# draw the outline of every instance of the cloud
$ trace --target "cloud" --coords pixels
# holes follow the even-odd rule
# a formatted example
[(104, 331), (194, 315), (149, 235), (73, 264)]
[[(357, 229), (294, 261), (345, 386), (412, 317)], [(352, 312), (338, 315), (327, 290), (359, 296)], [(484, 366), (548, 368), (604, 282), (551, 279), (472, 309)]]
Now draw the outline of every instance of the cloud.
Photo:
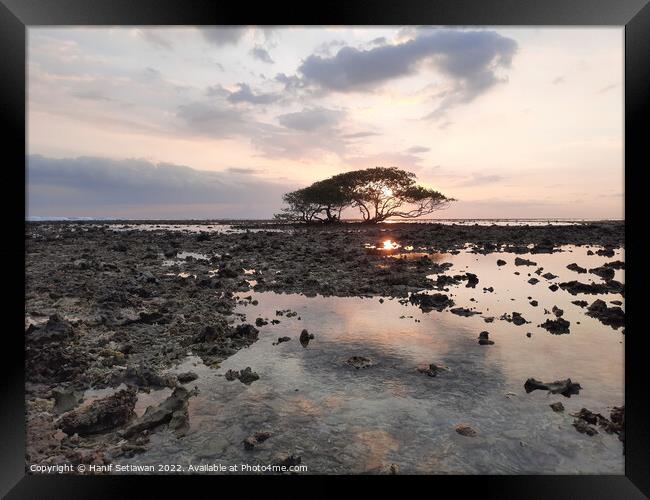
[(430, 151), (430, 147), (418, 146), (413, 146), (413, 147), (406, 149), (407, 153), (416, 154), (420, 153), (424, 153)]
[(226, 169), (226, 172), (234, 174), (243, 175), (253, 175), (258, 174), (264, 172), (264, 171), (260, 169), (246, 168), (235, 167), (231, 167)]
[(368, 137), (382, 135), (376, 132), (366, 131), (361, 131), (363, 132), (359, 132), (346, 134), (341, 135), (341, 138), (348, 139), (364, 138)]
[(414, 154), (395, 152), (384, 152), (382, 153), (353, 156), (349, 156), (344, 159), (346, 164), (351, 167), (358, 168), (370, 168), (380, 166), (387, 167), (394, 166), (411, 171), (421, 171), (420, 163), (423, 159)]
[[(500, 70), (509, 68), (517, 47), (516, 42), (493, 31), (484, 30), (472, 31), (445, 29), (419, 29), (414, 37), (402, 43), (383, 45), (364, 50), (348, 46), (341, 48), (334, 57), (314, 54), (307, 57), (298, 68), (299, 78), (303, 84), (335, 92), (364, 92), (373, 90), (391, 80), (414, 74), (424, 66), (434, 67), (452, 83), (437, 109), (426, 118), (440, 118), (450, 107), (469, 102), (502, 80), (496, 73)], [(278, 75), (277, 79), (282, 78), (287, 86), (298, 87), (297, 82), (286, 75)]]
[(601, 93), (605, 93), (619, 86), (619, 84), (611, 84), (604, 87), (598, 91), (599, 95)]
[[(251, 172), (255, 169), (230, 169), (224, 172), (201, 171), (185, 166), (133, 159), (117, 160), (93, 157), (84, 157), (56, 159), (31, 154), (27, 159), (28, 215), (33, 216), (60, 215), (78, 216), (89, 215), (129, 215), (124, 213), (124, 207), (131, 207), (133, 216), (159, 217), (161, 207), (171, 207), (183, 214), (190, 212), (202, 217), (236, 216), (243, 217), (255, 216), (268, 217), (281, 205), (281, 195), (295, 187), (256, 179), (248, 179), (238, 174)], [(210, 211), (221, 208), (222, 213)]]
[(318, 107), (316, 108), (307, 108), (301, 111), (278, 116), (278, 120), (284, 127), (296, 130), (305, 131), (313, 131), (318, 129), (329, 128), (338, 124), (345, 114), (344, 112)]
[(236, 110), (219, 102), (193, 102), (186, 105), (179, 106), (176, 116), (181, 120), (181, 124), (187, 129), (192, 132), (197, 132), (202, 135), (206, 135), (214, 137), (226, 137), (240, 134), (244, 134), (250, 131), (249, 124), (244, 118), (242, 114)]
[(235, 92), (230, 93), (227, 98), (230, 103), (239, 103), (244, 102), (254, 104), (269, 104), (279, 100), (282, 97), (278, 94), (271, 93), (261, 94), (254, 94), (249, 85), (244, 83), (238, 83), (239, 89)]
[(137, 35), (149, 43), (160, 49), (173, 50), (173, 46), (170, 40), (160, 34), (160, 29), (150, 28), (145, 28), (141, 29), (137, 29), (136, 32)]
[(470, 177), (456, 184), (455, 183), (455, 187), (468, 187), (479, 186), (499, 182), (503, 180), (503, 177), (499, 175), (485, 175), (481, 174), (473, 173)]
[(565, 80), (564, 76), (559, 76), (555, 78), (554, 78), (551, 83), (554, 85), (556, 85), (561, 84), (565, 82)]
[(273, 64), (274, 62), (267, 50), (259, 46), (255, 46), (249, 53), (256, 59), (269, 64)]
[(116, 100), (102, 94), (99, 90), (95, 89), (90, 89), (86, 90), (74, 91), (71, 95), (79, 99), (89, 100), (94, 101), (101, 101), (112, 102)]
[(237, 44), (247, 31), (248, 27), (218, 26), (213, 27), (203, 27), (199, 29), (206, 41), (216, 46), (233, 45)]

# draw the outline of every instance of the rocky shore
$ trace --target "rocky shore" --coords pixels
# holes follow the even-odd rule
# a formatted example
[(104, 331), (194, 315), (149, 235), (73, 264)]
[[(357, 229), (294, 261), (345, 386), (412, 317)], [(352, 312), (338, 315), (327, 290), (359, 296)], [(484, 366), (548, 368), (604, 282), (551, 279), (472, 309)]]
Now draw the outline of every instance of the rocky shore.
[[(344, 296), (374, 296), (408, 298), (425, 310), (441, 310), (455, 305), (444, 293), (448, 286), (490, 287), (469, 271), (447, 273), (450, 266), (429, 257), (433, 253), (454, 253), (464, 249), (480, 254), (507, 252), (523, 255), (517, 266), (535, 266), (535, 254), (557, 252), (562, 245), (582, 245), (608, 256), (625, 244), (623, 222), (597, 222), (563, 226), (471, 226), (432, 224), (338, 225), (306, 227), (253, 222), (231, 225), (230, 231), (214, 231), (217, 222), (202, 222), (204, 230), (183, 231), (184, 222), (176, 223), (182, 229), (170, 231), (159, 221), (146, 221), (147, 230), (115, 230), (114, 223), (26, 223), (26, 271), (25, 324), (27, 428), (27, 462), (45, 464), (69, 463), (108, 464), (116, 457), (133, 455), (146, 449), (150, 434), (166, 427), (181, 437), (188, 427), (188, 402), (197, 392), (191, 388), (195, 374), (168, 375), (165, 370), (181, 362), (190, 352), (201, 357), (207, 366), (217, 368), (222, 361), (258, 340), (258, 328), (264, 321), (249, 323), (233, 311), (238, 302), (250, 300), (249, 291)], [(584, 270), (599, 280), (597, 292), (577, 270), (576, 281), (558, 284), (563, 293), (609, 293), (624, 297), (624, 284), (614, 280), (613, 270), (625, 266), (619, 261), (609, 266)], [(625, 324), (622, 310), (597, 301), (585, 308), (584, 312), (617, 329)], [(165, 400), (138, 413), (136, 409), (137, 395), (162, 387), (171, 391)], [(232, 374), (234, 383), (254, 383), (255, 377), (242, 367), (242, 373)], [(554, 333), (563, 333), (567, 327), (555, 324), (564, 320), (554, 311), (556, 318), (545, 327)], [(107, 395), (91, 399), (82, 396), (88, 390), (107, 390)], [(381, 252), (386, 240), (400, 245)], [(478, 314), (460, 306), (454, 314)], [(521, 314), (515, 312), (504, 320), (516, 322)], [(292, 311), (283, 311), (273, 320), (279, 322)], [(405, 251), (408, 258), (385, 258)], [(434, 295), (410, 295), (425, 290), (435, 291)]]

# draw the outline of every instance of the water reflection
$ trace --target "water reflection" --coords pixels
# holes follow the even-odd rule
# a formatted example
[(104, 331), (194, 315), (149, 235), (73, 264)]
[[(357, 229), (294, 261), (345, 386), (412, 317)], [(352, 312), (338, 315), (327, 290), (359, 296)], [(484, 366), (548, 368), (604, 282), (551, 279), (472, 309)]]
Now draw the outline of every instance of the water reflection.
[[(584, 407), (607, 415), (609, 407), (623, 403), (623, 334), (585, 315), (585, 310), (570, 302), (576, 298), (618, 300), (620, 295), (576, 296), (549, 289), (550, 284), (578, 278), (566, 265), (575, 262), (588, 269), (600, 266), (611, 259), (587, 253), (586, 247), (566, 247), (559, 253), (534, 255), (535, 266), (515, 266), (515, 253), (439, 255), (437, 259), (453, 263), (448, 275), (470, 270), (480, 278), (475, 289), (451, 285), (448, 292), (459, 307), (476, 306), (484, 315), (463, 318), (446, 311), (425, 313), (407, 302), (388, 298), (308, 297), (292, 294), (252, 293), (253, 301), (237, 310), (251, 321), (257, 317), (275, 317), (275, 311), (291, 309), (297, 316), (283, 317), (280, 324), (260, 327), (260, 340), (223, 362), (217, 371), (204, 367), (198, 358), (191, 357), (173, 371), (196, 371), (200, 395), (190, 401), (190, 433), (181, 440), (162, 430), (151, 435), (151, 450), (130, 460), (139, 463), (195, 463), (199, 458), (228, 465), (238, 463), (269, 463), (279, 451), (298, 454), (312, 473), (379, 472), (394, 464), (405, 473), (623, 473), (622, 447), (616, 436), (601, 433), (591, 437), (575, 432), (570, 414)], [(583, 385), (580, 394), (569, 399), (536, 391), (527, 395), (523, 386), (529, 376), (548, 381), (569, 378)], [(550, 316), (554, 304), (561, 308), (571, 324), (570, 335), (554, 336), (537, 326)], [(251, 385), (225, 381), (223, 374), (229, 369), (238, 370), (249, 366), (261, 376)], [(244, 450), (241, 440), (263, 429), (274, 435), (253, 451)], [(485, 322), (485, 317), (497, 317), (519, 311), (530, 322), (519, 326), (505, 321)], [(365, 356), (376, 362), (371, 368), (356, 370), (345, 363), (350, 356)], [(417, 367), (431, 362), (449, 367), (432, 378), (419, 372)], [(463, 422), (477, 430), (477, 437), (460, 436), (453, 428)], [(480, 346), (476, 339), (480, 331), (487, 330), (495, 345)], [(303, 328), (315, 336), (304, 348), (298, 339)], [(565, 413), (555, 413), (548, 406), (559, 399), (565, 405)], [(581, 274), (580, 281), (602, 281), (601, 276)], [(287, 335), (292, 341), (274, 345), (278, 337)], [(623, 270), (616, 270), (615, 279), (624, 282)], [(541, 280), (533, 286), (527, 280), (533, 275)], [(540, 277), (548, 271), (556, 277), (550, 279)], [(610, 260), (624, 260), (620, 251)], [(507, 262), (497, 266), (498, 258)]]

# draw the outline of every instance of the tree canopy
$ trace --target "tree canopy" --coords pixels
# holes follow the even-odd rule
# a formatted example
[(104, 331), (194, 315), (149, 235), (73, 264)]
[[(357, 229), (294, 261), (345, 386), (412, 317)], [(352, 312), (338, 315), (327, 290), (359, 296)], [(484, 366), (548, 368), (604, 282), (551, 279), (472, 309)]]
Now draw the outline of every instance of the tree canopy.
[(282, 199), (287, 205), (280, 214), (275, 215), (277, 219), (307, 222), (335, 222), (340, 221), (342, 210), (349, 207), (358, 209), (364, 222), (375, 223), (382, 222), (390, 218), (410, 219), (426, 215), (445, 208), (454, 200), (437, 191), (416, 184), (416, 174), (393, 167), (377, 167), (342, 173), (324, 180), (318, 181), (307, 187), (285, 194)]

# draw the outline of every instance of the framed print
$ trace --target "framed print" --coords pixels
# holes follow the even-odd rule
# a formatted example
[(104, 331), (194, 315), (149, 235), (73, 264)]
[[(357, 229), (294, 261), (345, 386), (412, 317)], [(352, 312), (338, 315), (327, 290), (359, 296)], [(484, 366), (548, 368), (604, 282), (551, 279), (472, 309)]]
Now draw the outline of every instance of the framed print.
[(286, 12), (203, 2), (58, 2), (2, 0), (2, 108), (7, 126), (6, 186), (25, 185), (5, 198), (8, 267), (6, 372), (3, 396), (3, 494), (10, 498), (130, 495), (132, 482), (165, 484), (200, 477), (267, 487), (269, 481), (329, 480), (446, 483), (458, 491), (473, 487), (492, 497), (641, 498), (648, 496), (648, 398), (643, 377), (648, 344), (638, 324), (642, 221), (633, 200), (642, 200), (640, 176), (646, 157), (650, 7), (642, 0), (618, 2), (347, 2), (331, 6), (318, 18), (301, 3)]

